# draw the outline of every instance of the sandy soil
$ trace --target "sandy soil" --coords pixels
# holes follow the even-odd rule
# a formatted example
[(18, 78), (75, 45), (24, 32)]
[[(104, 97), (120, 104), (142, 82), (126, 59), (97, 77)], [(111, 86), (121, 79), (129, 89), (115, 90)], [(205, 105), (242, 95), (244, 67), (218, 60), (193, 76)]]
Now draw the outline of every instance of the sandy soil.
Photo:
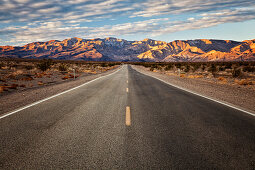
[(255, 91), (253, 87), (234, 84), (226, 84), (219, 82), (221, 81), (216, 81), (212, 79), (187, 78), (176, 76), (178, 75), (169, 75), (159, 72), (155, 72), (149, 71), (149, 68), (146, 68), (142, 66), (133, 66), (135, 65), (131, 66), (138, 71), (144, 73), (155, 76), (161, 79), (170, 83), (190, 90), (209, 97), (237, 106), (251, 112), (255, 113)]
[[(51, 75), (48, 79), (44, 75), (43, 83), (42, 85), (34, 84), (34, 86), (24, 88), (20, 88), (20, 87), (14, 90), (9, 90), (8, 92), (4, 92), (0, 93), (0, 115), (32, 103), (37, 101), (51, 96), (77, 86), (104, 75), (105, 75), (109, 74), (117, 70), (119, 68), (114, 68), (116, 69), (109, 70), (105, 72), (96, 74), (83, 74), (74, 80), (72, 78), (70, 79), (65, 80), (59, 79), (59, 75), (54, 78), (54, 75)], [(40, 81), (38, 78), (36, 82)]]

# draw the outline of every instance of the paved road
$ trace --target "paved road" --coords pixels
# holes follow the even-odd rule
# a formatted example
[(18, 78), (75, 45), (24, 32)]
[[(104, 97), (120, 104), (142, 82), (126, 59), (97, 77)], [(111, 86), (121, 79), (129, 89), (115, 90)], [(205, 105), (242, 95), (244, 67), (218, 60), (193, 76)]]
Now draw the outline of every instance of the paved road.
[[(82, 87), (28, 108), (10, 116), (0, 119), (0, 169), (255, 169), (255, 117), (167, 85), (158, 80), (142, 74), (136, 71), (129, 66), (124, 66), (119, 71), (111, 75), (92, 82)], [(130, 118), (128, 112), (127, 106), (130, 106)], [(131, 120), (129, 127), (126, 118)]]

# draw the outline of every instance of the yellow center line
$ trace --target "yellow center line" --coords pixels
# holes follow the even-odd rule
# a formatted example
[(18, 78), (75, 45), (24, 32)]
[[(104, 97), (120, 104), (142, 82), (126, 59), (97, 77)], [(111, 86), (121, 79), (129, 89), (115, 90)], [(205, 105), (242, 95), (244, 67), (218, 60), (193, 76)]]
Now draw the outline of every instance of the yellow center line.
[(126, 108), (126, 126), (130, 126), (131, 124), (131, 117), (130, 108), (128, 105)]
[(128, 79), (127, 82), (128, 84)]
[(127, 87), (126, 90), (127, 94), (129, 91), (129, 89)]

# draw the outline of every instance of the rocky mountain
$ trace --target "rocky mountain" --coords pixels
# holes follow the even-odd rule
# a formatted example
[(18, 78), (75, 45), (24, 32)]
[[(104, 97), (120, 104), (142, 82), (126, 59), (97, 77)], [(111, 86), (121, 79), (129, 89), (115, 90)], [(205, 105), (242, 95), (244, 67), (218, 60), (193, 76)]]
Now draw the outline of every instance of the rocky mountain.
[(83, 39), (74, 37), (74, 38), (66, 39), (62, 41), (53, 40), (45, 42), (36, 42), (25, 45), (21, 47), (5, 46), (0, 46), (0, 57), (32, 58), (46, 58), (59, 59), (76, 60), (99, 61), (156, 61), (160, 62), (162, 61), (166, 62), (175, 61), (255, 61), (255, 40), (248, 40), (241, 42), (226, 40), (211, 40), (207, 39), (189, 40), (178, 40), (168, 43), (162, 41), (158, 41), (150, 39), (145, 39), (141, 41), (129, 41), (110, 37), (103, 39)]

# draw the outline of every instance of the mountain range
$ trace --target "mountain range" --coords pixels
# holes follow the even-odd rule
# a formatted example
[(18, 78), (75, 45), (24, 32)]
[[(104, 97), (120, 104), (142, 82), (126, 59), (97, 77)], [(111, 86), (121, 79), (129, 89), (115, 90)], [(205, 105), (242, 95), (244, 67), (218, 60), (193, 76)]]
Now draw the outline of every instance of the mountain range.
[(17, 58), (49, 58), (56, 59), (75, 60), (98, 61), (150, 61), (159, 62), (196, 61), (255, 61), (255, 39), (242, 41), (242, 42), (227, 40), (200, 39), (194, 40), (178, 40), (170, 42), (158, 41), (150, 39), (145, 39), (141, 41), (129, 41), (122, 39), (112, 38), (112, 37), (101, 39), (100, 38), (94, 39), (83, 39), (75, 37), (61, 41), (55, 40), (44, 42), (34, 42), (20, 47), (14, 46), (0, 46), (0, 57)]

